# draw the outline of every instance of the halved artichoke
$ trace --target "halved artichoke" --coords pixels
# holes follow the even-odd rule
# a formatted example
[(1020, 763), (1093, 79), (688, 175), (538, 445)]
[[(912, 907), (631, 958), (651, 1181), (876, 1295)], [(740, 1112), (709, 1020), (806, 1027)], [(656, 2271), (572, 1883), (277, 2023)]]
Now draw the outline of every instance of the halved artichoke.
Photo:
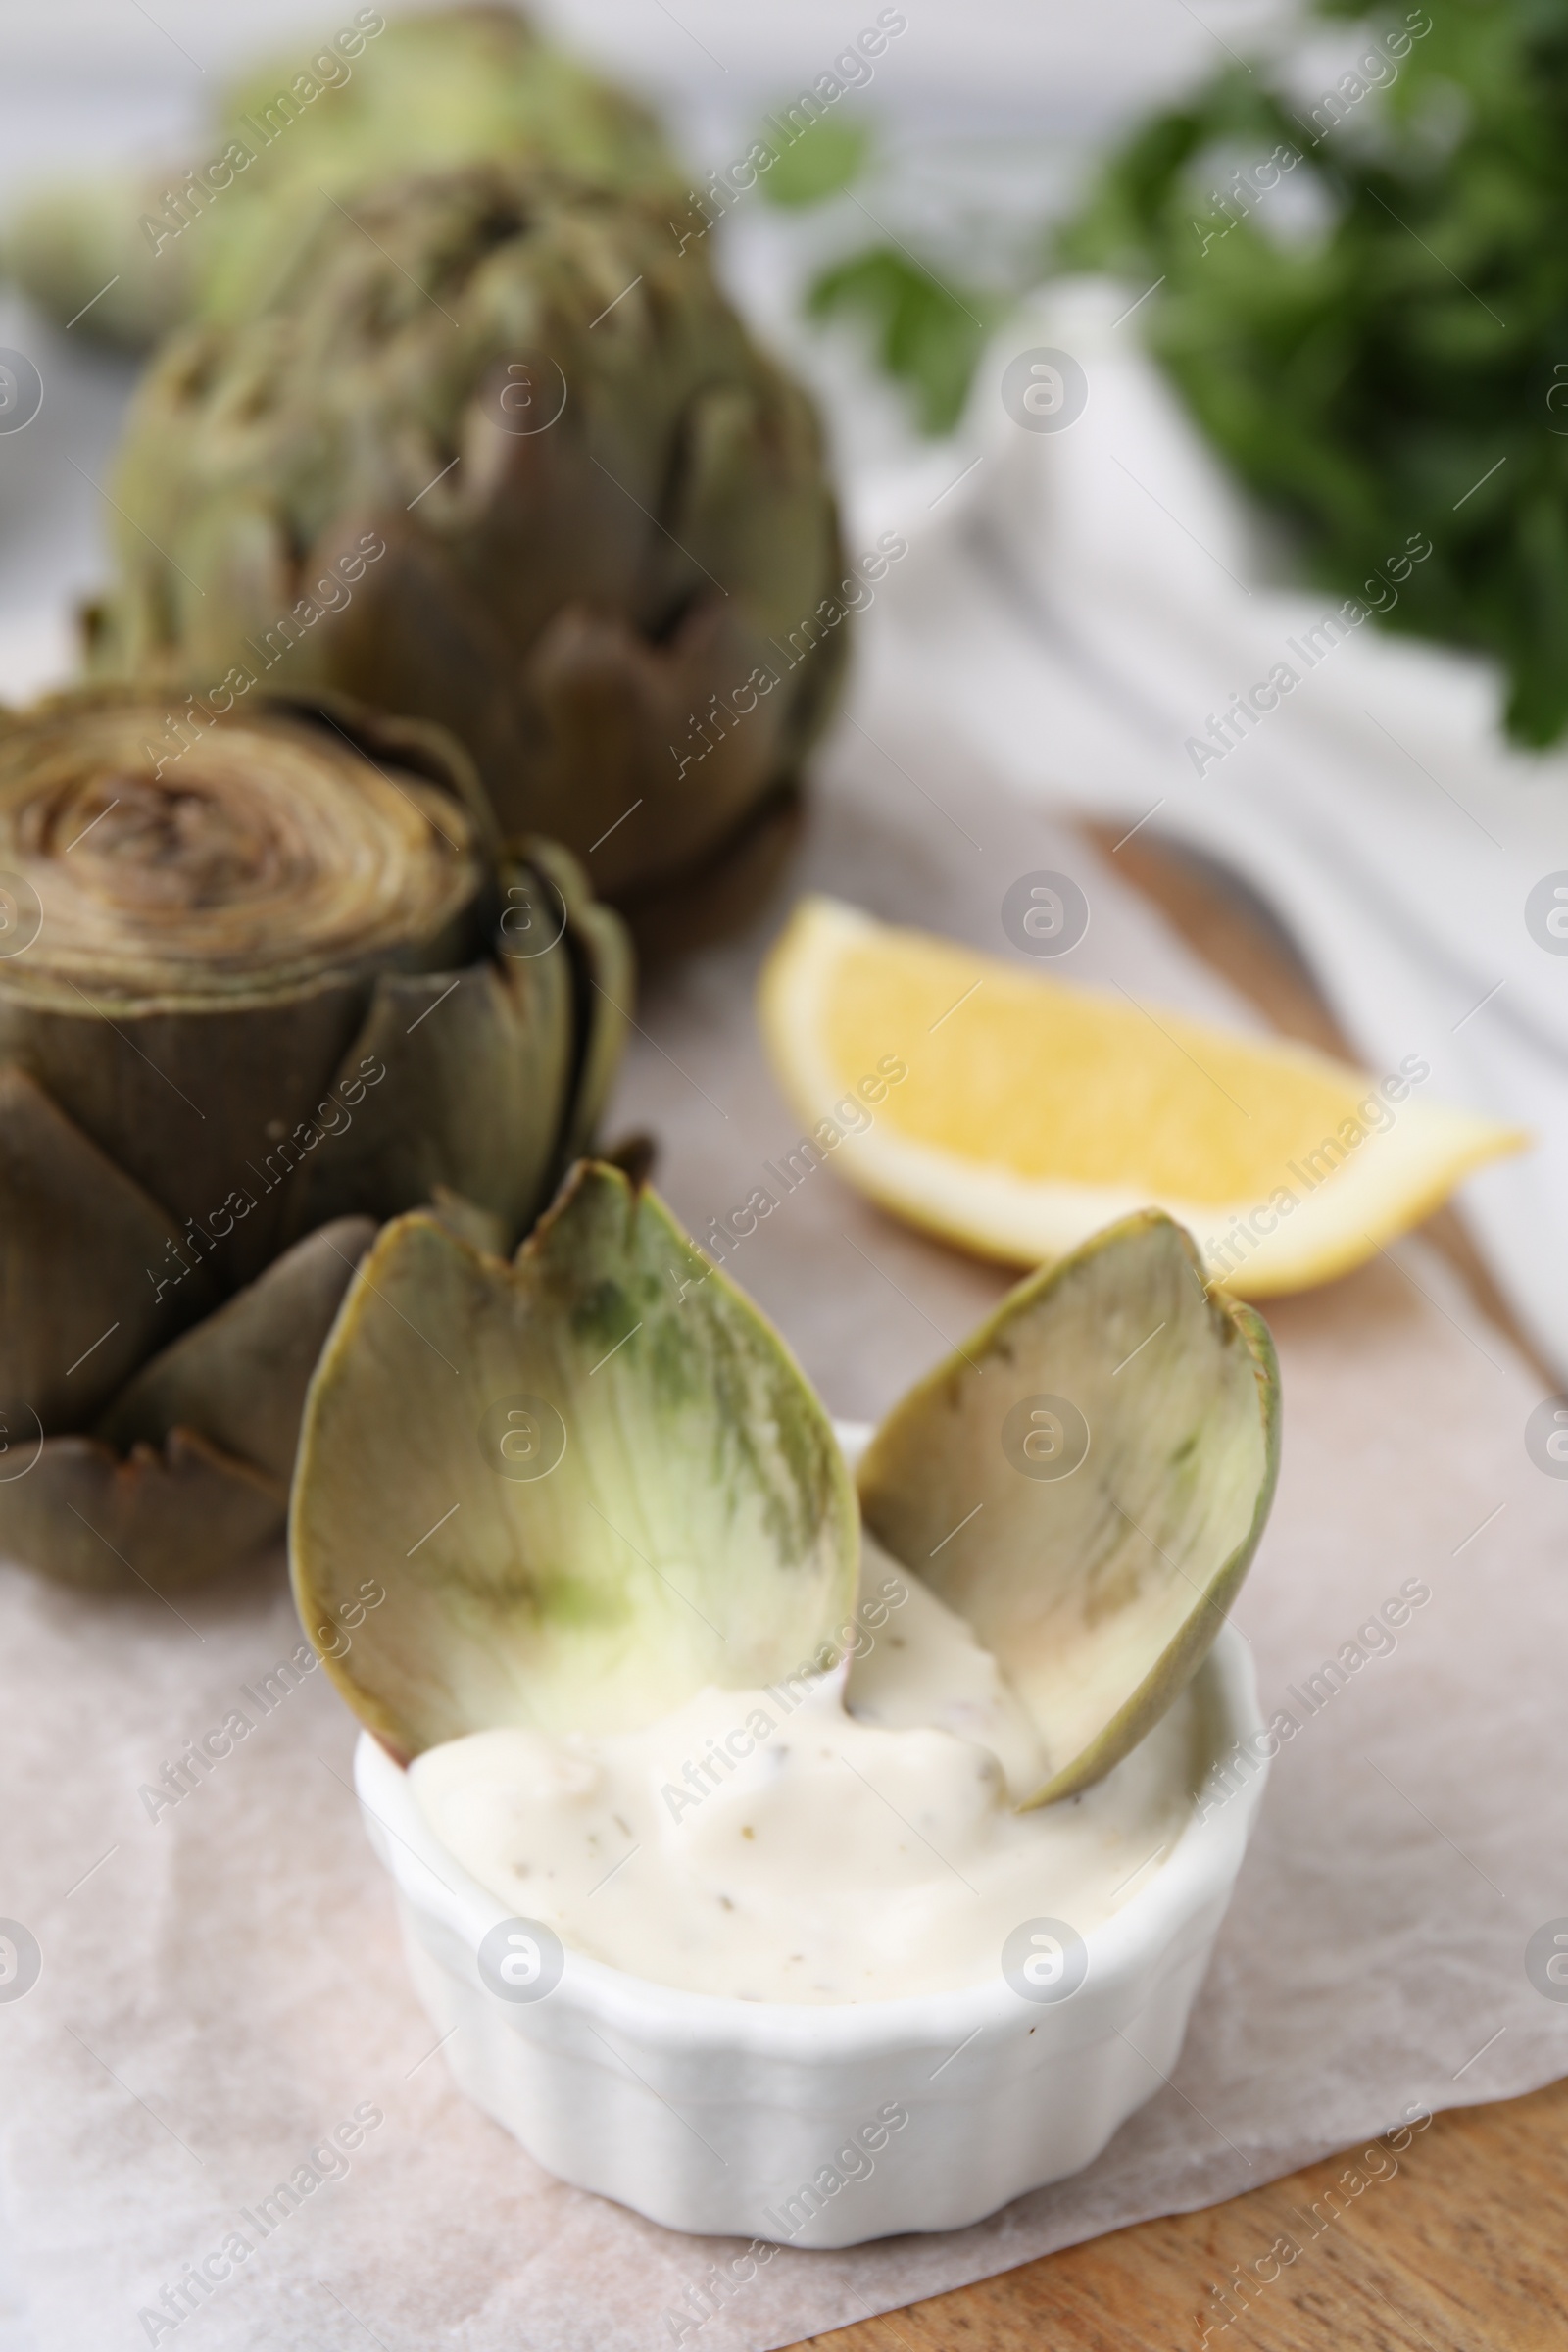
[[(853, 1607), (859, 1543), (854, 1490), (824, 1410), (774, 1330), (720, 1271), (707, 1268), (661, 1201), (613, 1166), (584, 1161), (511, 1264), (475, 1249), (424, 1212), (402, 1217), (383, 1232), (349, 1294), (309, 1392), (290, 1524), (292, 1570), (301, 1618), (350, 1705), (403, 1759), (476, 1729), (520, 1724), (555, 1733), (635, 1728), (668, 1712), (708, 1684), (746, 1690), (831, 1663)], [(339, 1657), (329, 1631), (372, 1562), (388, 1595)]]
[(1161, 1212), (1149, 1209), (1109, 1226), (1073, 1254), (1027, 1278), (951, 1358), (915, 1386), (880, 1426), (858, 1468), (864, 1523), (884, 1546), (967, 1620), (1000, 1663), (1042, 1735), (1051, 1770), (1031, 1804), (1067, 1797), (1104, 1776), (1164, 1713), (1205, 1656), (1255, 1550), (1272, 1501), (1278, 1464), (1279, 1384), (1272, 1340), (1255, 1310), (1205, 1290), (1200, 1257), (1188, 1234)]
[(24, 201), (4, 236), (4, 262), (49, 317), (84, 335), (142, 350), (191, 317), (226, 319), (244, 315), (279, 277), (330, 201), (390, 174), (523, 157), (576, 171), (608, 187), (662, 186), (678, 198), (687, 187), (654, 119), (631, 98), (539, 35), (524, 14), (503, 5), (468, 5), (386, 21), (368, 9), (309, 53), (302, 42), (248, 72), (226, 95), (200, 153), (157, 175), (143, 169), (95, 179), (78, 174)]
[(219, 715), (192, 698), (115, 689), (61, 696), (0, 725), (0, 1550), (82, 1585), (183, 1582), (280, 1535), (305, 1385), (351, 1275), (381, 1219), (445, 1193), (448, 1213), (515, 1240), (583, 1143), (613, 1066), (629, 981), (622, 935), (563, 852), (543, 843), (501, 854), (477, 783), (459, 749), (436, 730), (336, 706), (257, 699)]
[(548, 832), (585, 858), (598, 891), (635, 913), (686, 892), (700, 906), (790, 838), (799, 765), (829, 710), (845, 660), (843, 559), (812, 404), (752, 339), (716, 282), (704, 246), (679, 249), (662, 201), (615, 194), (520, 167), (478, 167), (390, 182), (326, 212), (270, 300), (234, 322), (174, 337), (140, 387), (114, 480), (119, 582), (91, 624), (96, 674), (220, 679), (233, 667), (300, 692), (329, 688), (449, 726), (470, 749), (504, 828)]

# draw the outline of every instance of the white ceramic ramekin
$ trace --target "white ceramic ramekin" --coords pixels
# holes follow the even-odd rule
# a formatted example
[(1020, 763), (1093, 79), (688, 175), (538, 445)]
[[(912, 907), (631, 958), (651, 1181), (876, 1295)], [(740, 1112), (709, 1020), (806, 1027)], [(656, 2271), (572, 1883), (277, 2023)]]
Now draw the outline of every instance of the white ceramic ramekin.
[[(681, 2230), (827, 2248), (902, 2232), (957, 2229), (1086, 2166), (1171, 2071), (1238, 1873), (1265, 1774), (1250, 1760), (1233, 1794), (1195, 1813), (1169, 1856), (1117, 1914), (1086, 1935), (1088, 1972), (1070, 1998), (1027, 1999), (999, 1974), (963, 1990), (869, 2003), (817, 2006), (752, 2002), (663, 1987), (568, 1950), (559, 1982), (542, 1999), (501, 1999), (480, 1980), (476, 1950), (507, 1914), (437, 1843), (400, 1769), (368, 1733), (359, 1741), (355, 1776), (371, 1843), (394, 1879), (410, 1971), (459, 2084), (553, 2174)], [(1228, 1624), (1196, 1681), (1209, 1759), (1220, 1763), (1260, 1729), (1250, 1649)]]

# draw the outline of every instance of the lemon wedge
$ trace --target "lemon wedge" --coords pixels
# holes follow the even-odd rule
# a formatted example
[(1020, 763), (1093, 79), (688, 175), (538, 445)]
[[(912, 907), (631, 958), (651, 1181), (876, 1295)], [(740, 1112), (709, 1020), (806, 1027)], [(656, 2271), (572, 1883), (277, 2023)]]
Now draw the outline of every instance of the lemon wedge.
[(1195, 1235), (1211, 1281), (1252, 1298), (1306, 1287), (1348, 1271), (1430, 1213), (1476, 1167), (1529, 1146), (1528, 1134), (1426, 1099), (1429, 1064), (1417, 1054), (1378, 1079), (1296, 1043), (1255, 1040), (1194, 1022), (1137, 995), (1067, 986), (926, 933), (888, 926), (848, 905), (820, 895), (802, 901), (769, 956), (760, 983), (759, 1013), (775, 1073), (807, 1132), (783, 1164), (788, 1183), (825, 1161), (886, 1208), (987, 1257), (1029, 1266), (1061, 1256), (1110, 1221), (1154, 1204)]

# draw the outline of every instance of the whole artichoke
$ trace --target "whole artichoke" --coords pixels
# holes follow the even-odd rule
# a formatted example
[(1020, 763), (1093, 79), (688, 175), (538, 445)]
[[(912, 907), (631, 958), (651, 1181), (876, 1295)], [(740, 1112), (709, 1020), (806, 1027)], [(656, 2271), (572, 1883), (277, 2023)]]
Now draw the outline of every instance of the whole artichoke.
[[(447, 725), (468, 745), (504, 827), (543, 830), (589, 859), (596, 890), (635, 911), (756, 863), (786, 828), (799, 762), (828, 711), (843, 663), (842, 555), (816, 417), (808, 397), (757, 346), (714, 281), (705, 248), (672, 235), (664, 205), (534, 173), (476, 167), (394, 183), (327, 216), (270, 303), (241, 323), (186, 330), (152, 368), (133, 409), (114, 484), (119, 584), (96, 618), (92, 656), (98, 673), (219, 681), (233, 667), (303, 692), (329, 688)], [(386, 548), (345, 596), (333, 566), (369, 533)]]
[(331, 197), (404, 170), (447, 168), (492, 157), (555, 162), (612, 186), (686, 186), (653, 118), (632, 99), (540, 37), (525, 16), (507, 6), (470, 5), (387, 22), (378, 9), (360, 9), (329, 38), (311, 48), (304, 39), (249, 73), (226, 94), (199, 156), (157, 175), (144, 171), (72, 180), (42, 190), (23, 207), (5, 236), (6, 261), (23, 288), (60, 323), (80, 318), (77, 333), (143, 350), (189, 317), (241, 317), (283, 270)]
[(479, 790), (460, 752), (433, 729), (262, 697), (218, 716), (143, 689), (64, 695), (0, 725), (0, 1552), (83, 1585), (183, 1582), (280, 1535), (305, 1386), (349, 1279), (380, 1220), (422, 1201), (487, 1248), (512, 1248), (587, 1138), (617, 1054), (629, 975), (619, 924), (589, 902), (573, 860), (547, 843), (497, 853)]

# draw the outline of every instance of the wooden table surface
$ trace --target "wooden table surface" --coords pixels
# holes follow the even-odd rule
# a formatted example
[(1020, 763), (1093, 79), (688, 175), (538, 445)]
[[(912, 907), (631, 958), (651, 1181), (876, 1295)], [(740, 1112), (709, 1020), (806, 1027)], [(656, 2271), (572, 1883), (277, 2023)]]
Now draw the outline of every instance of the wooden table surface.
[[(1399, 2158), (1399, 2173), (1351, 2202), (1318, 2234), (1302, 2218), (1339, 2179), (1354, 2149), (1214, 2208), (1153, 2220), (1032, 2262), (993, 2278), (809, 2341), (823, 2352), (1199, 2352), (1205, 2339), (1213, 2352), (1568, 2352), (1568, 2081), (1522, 2098), (1441, 2114)], [(1091, 829), (1125, 880), (1154, 899), (1196, 951), (1252, 998), (1283, 1032), (1354, 1059), (1305, 970), (1262, 913), (1235, 898), (1201, 864), (1141, 836), (1117, 849), (1114, 831)], [(1444, 1210), (1422, 1229), (1526, 1356), (1537, 1360), (1494, 1291), (1455, 1211)], [(1302, 2251), (1271, 2283), (1217, 2303), (1214, 2295), (1284, 2234)]]

